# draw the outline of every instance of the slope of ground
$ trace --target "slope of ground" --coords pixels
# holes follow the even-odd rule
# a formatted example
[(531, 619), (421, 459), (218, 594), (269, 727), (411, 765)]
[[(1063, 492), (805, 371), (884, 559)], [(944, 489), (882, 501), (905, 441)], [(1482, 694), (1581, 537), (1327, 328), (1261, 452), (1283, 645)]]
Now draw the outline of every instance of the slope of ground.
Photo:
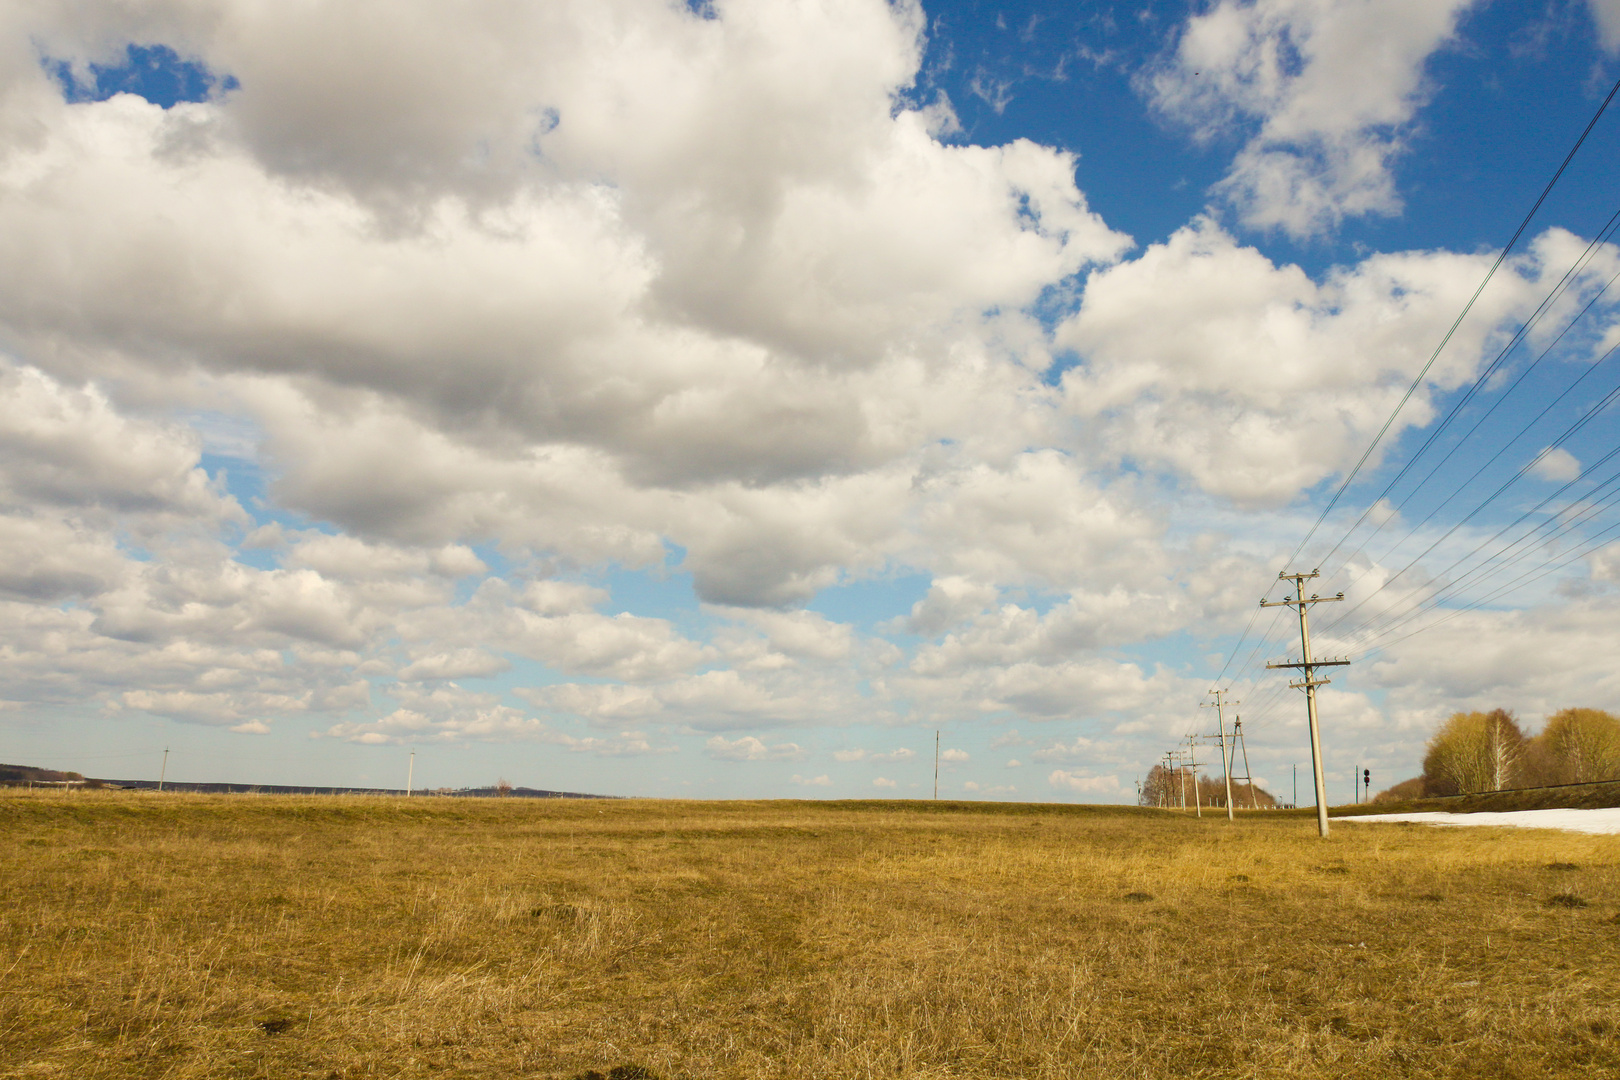
[(1227, 820), (1132, 808), (881, 803), (858, 804), (259, 797), (9, 790), (0, 805), (0, 1076), (99, 1078), (579, 1077), (784, 1078), (1600, 1077), (1619, 1075), (1620, 838), (1524, 830), (1443, 830), (1366, 824), (1318, 841), (1310, 821), (1268, 812)]
[(1620, 807), (1620, 781), (1522, 789), (1433, 798), (1405, 799), (1385, 799), (1361, 805), (1332, 807), (1331, 814), (1336, 817), (1366, 814), (1407, 813), (1427, 811), (1454, 813), (1497, 812), (1550, 809), (1594, 809)]

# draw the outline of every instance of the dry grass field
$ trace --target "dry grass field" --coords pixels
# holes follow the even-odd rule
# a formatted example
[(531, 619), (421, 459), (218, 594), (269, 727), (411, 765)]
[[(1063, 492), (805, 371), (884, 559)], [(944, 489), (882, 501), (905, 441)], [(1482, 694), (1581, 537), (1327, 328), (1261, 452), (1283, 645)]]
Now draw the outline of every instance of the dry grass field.
[(721, 803), (195, 796), (122, 792), (34, 793), (0, 792), (0, 1076), (95, 1078), (623, 1077), (698, 1078), (1613, 1077), (1620, 1073), (1620, 836), (1347, 824), (1321, 843), (1309, 818), (1270, 814), (1237, 821), (1134, 809), (899, 803)]

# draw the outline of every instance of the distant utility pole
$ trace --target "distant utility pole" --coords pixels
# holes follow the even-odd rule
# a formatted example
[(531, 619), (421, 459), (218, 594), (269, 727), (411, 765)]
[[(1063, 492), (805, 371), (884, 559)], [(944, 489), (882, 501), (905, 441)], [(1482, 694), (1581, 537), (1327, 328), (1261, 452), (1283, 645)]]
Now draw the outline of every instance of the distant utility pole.
[(1231, 771), (1225, 732), (1223, 710), (1224, 704), (1240, 704), (1240, 702), (1225, 702), (1222, 696), (1230, 691), (1213, 688), (1210, 692), (1215, 699), (1213, 703), (1201, 703), (1200, 707), (1215, 707), (1217, 712), (1223, 775), (1225, 784), (1226, 804), (1229, 821), (1235, 820), (1231, 779)]
[(1304, 676), (1301, 682), (1289, 684), (1291, 688), (1303, 689), (1306, 694), (1319, 834), (1325, 839), (1329, 834), (1328, 815), (1315, 690), (1317, 686), (1329, 684), (1330, 680), (1314, 678), (1314, 672), (1317, 667), (1349, 665), (1350, 661), (1344, 658), (1322, 661), (1313, 660), (1308, 629), (1308, 607), (1318, 602), (1343, 601), (1343, 592), (1331, 597), (1310, 596), (1306, 598), (1303, 591), (1303, 581), (1319, 577), (1319, 569), (1306, 574), (1281, 572), (1278, 579), (1294, 581), (1295, 595), (1276, 602), (1260, 601), (1260, 607), (1288, 606), (1297, 608), (1300, 626), (1302, 653), (1301, 660), (1267, 664), (1267, 668), (1301, 668)]
[(1291, 765), (1293, 780), (1293, 791), (1291, 807), (1297, 808), (1297, 764)]
[(160, 793), (163, 789), (166, 775), (166, 765), (169, 754), (169, 748), (165, 747), (162, 765), (160, 771), (160, 778), (157, 789)]
[(1370, 802), (1370, 770), (1364, 767), (1362, 771), (1363, 775), (1363, 803)]
[(1201, 802), (1198, 784), (1198, 763), (1196, 759), (1196, 746), (1195, 737), (1189, 736), (1188, 742), (1189, 746), (1188, 761), (1192, 770), (1193, 790), (1196, 816), (1201, 819)]
[(414, 777), (414, 759), (416, 752), (413, 748), (410, 754), (408, 770), (408, 778), (407, 787), (405, 793), (406, 797), (410, 796), (412, 790)]

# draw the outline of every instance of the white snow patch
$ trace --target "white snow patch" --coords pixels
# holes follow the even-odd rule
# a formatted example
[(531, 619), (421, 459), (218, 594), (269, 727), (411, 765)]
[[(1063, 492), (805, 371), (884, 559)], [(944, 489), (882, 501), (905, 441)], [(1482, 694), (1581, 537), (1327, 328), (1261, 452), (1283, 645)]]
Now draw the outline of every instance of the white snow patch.
[(1552, 809), (1506, 812), (1449, 813), (1439, 812), (1400, 813), (1333, 818), (1337, 822), (1407, 822), (1454, 826), (1502, 826), (1553, 829), (1595, 834), (1620, 834), (1620, 807), (1595, 809)]

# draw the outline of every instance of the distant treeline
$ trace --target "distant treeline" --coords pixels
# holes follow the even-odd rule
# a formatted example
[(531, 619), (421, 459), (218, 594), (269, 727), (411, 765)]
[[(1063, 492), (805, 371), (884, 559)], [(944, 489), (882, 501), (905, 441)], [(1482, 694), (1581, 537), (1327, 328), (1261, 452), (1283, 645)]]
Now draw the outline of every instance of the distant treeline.
[[(1191, 770), (1155, 766), (1149, 773), (1141, 789), (1140, 804), (1144, 806), (1191, 807), (1195, 806), (1195, 784)], [(1264, 789), (1248, 783), (1234, 782), (1232, 786), (1233, 805), (1237, 808), (1271, 809), (1278, 805), (1277, 800)], [(1224, 808), (1226, 804), (1226, 786), (1223, 778), (1200, 775), (1196, 782), (1196, 797), (1199, 805)]]
[(1429, 740), (1422, 775), (1381, 792), (1376, 801), (1448, 796), (1520, 788), (1620, 780), (1620, 719), (1599, 709), (1569, 708), (1550, 715), (1539, 734), (1529, 736), (1513, 713), (1500, 708), (1489, 712), (1459, 712), (1452, 715)]
[(88, 780), (78, 772), (53, 770), (27, 766), (0, 764), (0, 786), (25, 786), (31, 784), (49, 784), (53, 785), (74, 784), (84, 784), (88, 786), (101, 786), (102, 780)]

